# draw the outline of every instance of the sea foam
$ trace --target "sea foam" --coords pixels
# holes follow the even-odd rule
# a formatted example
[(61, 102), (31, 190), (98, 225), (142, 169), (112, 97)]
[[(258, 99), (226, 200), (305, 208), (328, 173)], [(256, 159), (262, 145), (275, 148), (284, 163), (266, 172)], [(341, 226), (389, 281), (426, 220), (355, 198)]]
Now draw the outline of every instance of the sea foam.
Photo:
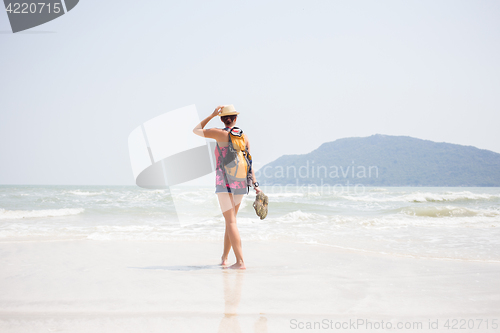
[(84, 208), (64, 208), (60, 209), (35, 210), (10, 210), (0, 209), (0, 219), (12, 219), (35, 218), (56, 217), (61, 216), (76, 215), (84, 212)]

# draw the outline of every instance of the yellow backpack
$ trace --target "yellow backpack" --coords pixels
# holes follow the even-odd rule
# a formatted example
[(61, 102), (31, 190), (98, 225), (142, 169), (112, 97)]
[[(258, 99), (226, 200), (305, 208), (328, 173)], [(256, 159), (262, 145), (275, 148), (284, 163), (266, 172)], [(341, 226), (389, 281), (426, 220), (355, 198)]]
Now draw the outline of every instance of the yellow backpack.
[[(234, 127), (229, 130), (228, 137), (228, 150), (226, 156), (219, 158), (223, 163), (226, 180), (229, 183), (236, 181), (245, 181), (247, 187), (249, 180), (251, 186), (251, 169), (252, 159), (246, 148), (242, 130), (237, 127)], [(219, 147), (219, 155), (222, 157), (222, 154)]]

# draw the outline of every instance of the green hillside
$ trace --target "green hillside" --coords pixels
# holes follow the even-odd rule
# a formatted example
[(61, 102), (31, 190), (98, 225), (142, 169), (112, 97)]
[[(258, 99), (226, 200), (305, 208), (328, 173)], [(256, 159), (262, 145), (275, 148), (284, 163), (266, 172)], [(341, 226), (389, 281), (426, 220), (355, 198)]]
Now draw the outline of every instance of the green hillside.
[(299, 155), (285, 155), (259, 169), (259, 181), (265, 185), (278, 184), (282, 185), (291, 184), (295, 185), (312, 184), (360, 184), (372, 186), (500, 186), (500, 154), (470, 146), (436, 142), (403, 136), (391, 136), (378, 134), (362, 138), (346, 138), (322, 144), (319, 148), (307, 154)]

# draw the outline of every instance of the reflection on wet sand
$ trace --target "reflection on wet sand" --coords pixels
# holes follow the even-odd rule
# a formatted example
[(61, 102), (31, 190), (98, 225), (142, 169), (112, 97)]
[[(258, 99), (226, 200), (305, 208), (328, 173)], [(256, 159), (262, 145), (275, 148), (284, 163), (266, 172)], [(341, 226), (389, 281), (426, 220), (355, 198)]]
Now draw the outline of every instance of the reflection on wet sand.
[(254, 332), (257, 333), (266, 333), (268, 332), (267, 327), (267, 318), (262, 315), (264, 314), (261, 314), (258, 320), (255, 322), (254, 327)]
[[(242, 287), (245, 274), (245, 271), (240, 271), (222, 270), (223, 281), (223, 285), (225, 306), (224, 315), (220, 323), (218, 333), (236, 333), (241, 332), (241, 328), (238, 319), (237, 309), (240, 303)], [(267, 320), (262, 313), (254, 325), (254, 333), (267, 333)]]
[(224, 298), (225, 306), (224, 315), (219, 326), (219, 333), (226, 332), (241, 332), (237, 314), (237, 308), (240, 302), (242, 286), (244, 278), (244, 272), (240, 271), (236, 271), (222, 270), (223, 282)]

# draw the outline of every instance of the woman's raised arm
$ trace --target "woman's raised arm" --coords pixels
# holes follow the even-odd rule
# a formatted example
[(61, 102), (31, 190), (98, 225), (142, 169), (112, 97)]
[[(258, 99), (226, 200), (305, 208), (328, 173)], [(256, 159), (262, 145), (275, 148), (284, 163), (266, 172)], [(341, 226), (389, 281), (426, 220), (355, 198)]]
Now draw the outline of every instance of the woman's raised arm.
[(193, 133), (197, 135), (202, 137), (216, 139), (217, 135), (219, 134), (217, 129), (207, 129), (205, 130), (204, 128), (208, 122), (219, 114), (224, 106), (223, 105), (217, 107), (212, 114), (207, 117), (202, 121), (193, 129)]

